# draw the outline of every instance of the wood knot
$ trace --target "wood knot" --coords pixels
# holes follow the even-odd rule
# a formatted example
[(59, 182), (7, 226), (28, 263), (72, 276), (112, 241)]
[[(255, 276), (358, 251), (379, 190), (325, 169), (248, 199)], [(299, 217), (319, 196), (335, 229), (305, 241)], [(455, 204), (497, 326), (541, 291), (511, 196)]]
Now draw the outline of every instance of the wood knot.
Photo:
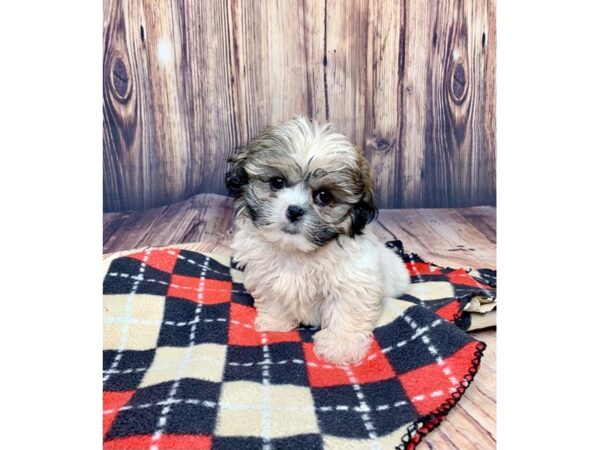
[(451, 92), (453, 100), (457, 103), (461, 103), (465, 99), (467, 90), (467, 83), (465, 69), (461, 61), (454, 66), (451, 77)]
[(367, 143), (370, 147), (376, 150), (381, 151), (385, 151), (389, 150), (392, 144), (390, 141), (382, 137), (372, 137), (374, 138), (369, 139)]
[(377, 150), (383, 151), (387, 150), (390, 146), (390, 142), (386, 139), (382, 137), (378, 137), (375, 141), (375, 146)]
[(122, 103), (127, 102), (131, 94), (131, 82), (126, 61), (122, 54), (118, 53), (113, 58), (109, 73), (110, 75), (110, 87), (112, 92), (116, 99)]

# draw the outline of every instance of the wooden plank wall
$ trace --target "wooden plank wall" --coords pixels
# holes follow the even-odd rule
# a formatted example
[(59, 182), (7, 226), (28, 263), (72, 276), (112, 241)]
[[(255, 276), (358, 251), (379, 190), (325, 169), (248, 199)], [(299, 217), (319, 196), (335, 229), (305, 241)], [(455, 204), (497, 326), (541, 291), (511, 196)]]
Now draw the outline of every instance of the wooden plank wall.
[(264, 126), (302, 114), (333, 123), (362, 147), (372, 165), (380, 208), (455, 207), (495, 204), (495, 0), (197, 0), (104, 0), (104, 210), (117, 211), (166, 205), (201, 192), (224, 193), (223, 180), (227, 158)]

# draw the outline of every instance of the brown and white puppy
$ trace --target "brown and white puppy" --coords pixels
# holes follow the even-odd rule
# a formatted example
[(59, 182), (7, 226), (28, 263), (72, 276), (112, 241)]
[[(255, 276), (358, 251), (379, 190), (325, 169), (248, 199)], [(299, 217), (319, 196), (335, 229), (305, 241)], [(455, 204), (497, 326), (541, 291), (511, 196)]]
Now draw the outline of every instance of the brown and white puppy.
[(316, 355), (339, 365), (361, 361), (368, 350), (384, 297), (397, 297), (407, 290), (409, 283), (408, 273), (400, 258), (378, 241), (367, 225), (376, 215), (368, 163), (357, 148), (344, 136), (333, 131), (330, 124), (322, 126), (303, 117), (299, 117), (279, 125), (267, 128), (230, 160), (233, 166), (226, 176), (226, 185), (234, 199), (237, 229), (233, 240), (234, 260), (245, 269), (245, 286), (254, 298), (257, 311), (255, 326), (258, 331), (288, 331), (301, 324), (322, 327), (314, 336)]

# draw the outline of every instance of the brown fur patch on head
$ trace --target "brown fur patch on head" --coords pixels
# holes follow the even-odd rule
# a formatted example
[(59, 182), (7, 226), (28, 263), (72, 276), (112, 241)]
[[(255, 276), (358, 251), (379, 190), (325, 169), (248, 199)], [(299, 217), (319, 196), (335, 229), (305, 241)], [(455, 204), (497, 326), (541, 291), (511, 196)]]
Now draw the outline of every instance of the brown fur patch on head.
[(359, 185), (362, 192), (360, 200), (353, 205), (351, 216), (352, 217), (349, 236), (360, 235), (365, 226), (377, 217), (378, 210), (375, 203), (373, 189), (373, 184), (370, 172), (370, 167), (368, 162), (357, 147), (355, 147), (358, 165), (358, 174), (357, 185)]
[(230, 196), (234, 198), (238, 198), (243, 194), (243, 190), (248, 181), (245, 169), (245, 160), (247, 155), (246, 151), (243, 150), (227, 160), (231, 164), (231, 168), (225, 175), (225, 185), (228, 190)]

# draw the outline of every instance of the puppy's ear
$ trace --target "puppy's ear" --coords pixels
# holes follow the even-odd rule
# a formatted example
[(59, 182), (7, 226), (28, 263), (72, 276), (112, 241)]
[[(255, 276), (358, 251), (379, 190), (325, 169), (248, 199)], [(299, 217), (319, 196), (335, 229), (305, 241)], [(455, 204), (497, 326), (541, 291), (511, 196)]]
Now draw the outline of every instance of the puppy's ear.
[(243, 188), (248, 182), (247, 174), (244, 166), (246, 161), (247, 152), (243, 150), (239, 153), (227, 160), (231, 164), (231, 168), (225, 175), (225, 185), (228, 190), (230, 196), (237, 198), (243, 193)]
[(368, 161), (361, 155), (359, 150), (357, 150), (360, 175), (360, 179), (359, 183), (362, 185), (363, 193), (361, 199), (352, 208), (351, 217), (350, 236), (360, 235), (367, 224), (376, 218), (378, 214), (378, 210), (375, 204), (372, 183)]

